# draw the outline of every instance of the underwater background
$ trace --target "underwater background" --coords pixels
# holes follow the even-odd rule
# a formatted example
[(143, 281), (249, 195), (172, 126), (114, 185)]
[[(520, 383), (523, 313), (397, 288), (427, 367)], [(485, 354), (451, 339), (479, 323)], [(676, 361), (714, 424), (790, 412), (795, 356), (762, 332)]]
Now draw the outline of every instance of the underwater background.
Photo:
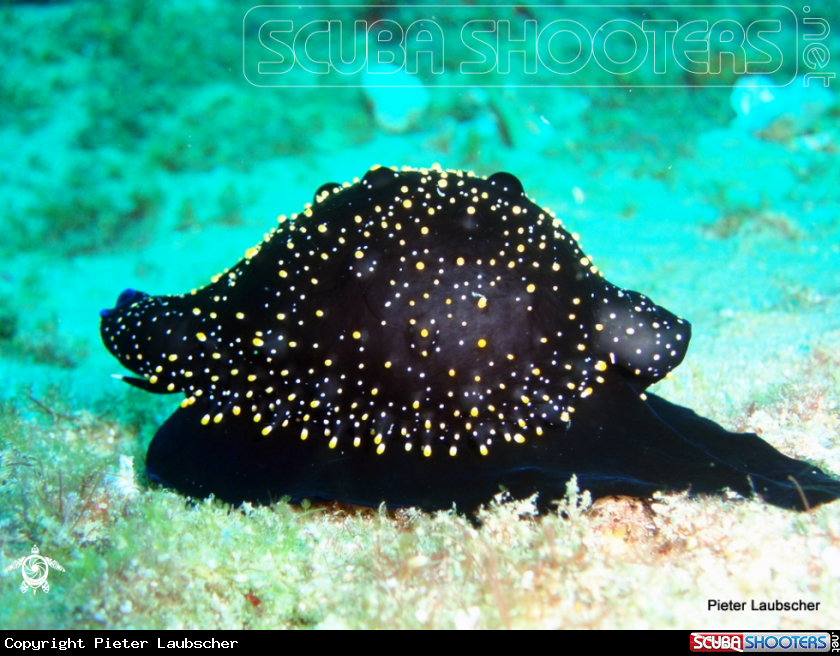
[[(571, 487), (558, 515), (533, 518), (533, 504), (507, 502), (485, 511), (480, 530), (459, 515), (362, 511), (334, 506), (230, 508), (212, 501), (193, 503), (148, 483), (142, 468), (149, 440), (181, 399), (148, 395), (110, 377), (121, 369), (99, 341), (99, 315), (126, 287), (154, 294), (180, 293), (205, 284), (261, 239), (281, 213), (299, 212), (323, 183), (361, 177), (372, 165), (463, 168), (484, 176), (505, 170), (519, 177), (529, 195), (558, 214), (611, 282), (644, 293), (694, 324), (687, 360), (655, 391), (737, 431), (754, 431), (784, 453), (840, 474), (840, 158), (840, 107), (836, 95), (840, 6), (829, 1), (731, 8), (727, 4), (591, 6), (383, 5), (328, 5), (293, 10), (293, 20), (437, 21), (447, 38), (441, 75), (393, 73), (386, 83), (364, 71), (327, 80), (296, 70), (270, 86), (252, 59), (261, 35), (249, 3), (211, 1), (128, 2), (5, 2), (0, 9), (0, 226), (0, 628), (304, 628), (691, 627), (824, 628), (840, 622), (840, 507), (836, 502), (800, 515), (744, 500), (661, 495), (649, 503), (625, 499), (596, 502)], [(618, 74), (590, 65), (562, 84), (547, 70), (466, 76), (457, 69), (467, 55), (459, 32), (466, 19), (548, 23), (562, 17), (600, 26), (612, 21), (779, 21), (789, 37), (776, 71), (741, 77), (738, 58), (723, 57), (719, 72), (690, 72), (670, 61), (664, 73), (645, 66)], [(65, 567), (49, 574), (50, 592), (20, 594), (20, 571), (2, 571), (34, 546)], [(713, 599), (822, 602), (819, 611), (709, 611)], [(804, 20), (820, 18), (833, 29), (820, 40), (821, 24)], [(613, 54), (631, 47), (617, 34)], [(805, 88), (803, 74), (822, 73)], [(316, 39), (309, 56), (323, 57)]]

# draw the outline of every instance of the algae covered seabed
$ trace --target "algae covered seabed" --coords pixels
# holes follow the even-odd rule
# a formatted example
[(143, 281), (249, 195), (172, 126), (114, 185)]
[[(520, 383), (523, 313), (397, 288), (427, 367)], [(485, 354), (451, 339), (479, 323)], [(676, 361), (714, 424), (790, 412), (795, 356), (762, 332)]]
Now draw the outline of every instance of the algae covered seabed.
[[(840, 625), (840, 503), (797, 514), (749, 500), (660, 495), (646, 503), (621, 498), (594, 503), (571, 486), (558, 515), (535, 517), (530, 502), (505, 502), (484, 511), (480, 530), (459, 515), (364, 511), (331, 506), (232, 508), (210, 501), (192, 503), (145, 480), (142, 466), (148, 441), (179, 399), (153, 397), (112, 379), (121, 368), (99, 342), (98, 313), (128, 287), (155, 294), (184, 292), (232, 264), (269, 229), (278, 214), (298, 211), (323, 182), (351, 180), (375, 163), (513, 172), (531, 196), (557, 213), (612, 282), (644, 293), (694, 323), (694, 336), (687, 360), (656, 392), (734, 429), (754, 431), (783, 452), (840, 474), (840, 202), (837, 106), (804, 125), (789, 124), (759, 133), (733, 127), (729, 88), (651, 89), (591, 89), (430, 89), (423, 110), (396, 126), (382, 99), (358, 89), (257, 89), (241, 73), (242, 20), (247, 4), (125, 2), (117, 6), (77, 3), (13, 4), (0, 10), (4, 73), (0, 81), (0, 378), (0, 628), (317, 627), (415, 628), (580, 627), (821, 628)], [(50, 592), (20, 594), (20, 571), (2, 572), (35, 545), (65, 568), (49, 575)], [(820, 602), (819, 611), (751, 611), (751, 602)], [(711, 599), (747, 601), (745, 611), (709, 611)]]

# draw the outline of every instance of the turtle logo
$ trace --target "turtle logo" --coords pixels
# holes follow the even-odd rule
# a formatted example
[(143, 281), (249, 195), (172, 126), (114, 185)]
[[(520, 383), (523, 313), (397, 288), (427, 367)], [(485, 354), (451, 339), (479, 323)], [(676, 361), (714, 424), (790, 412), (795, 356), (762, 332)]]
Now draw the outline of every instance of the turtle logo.
[(23, 569), (22, 570), (23, 581), (20, 588), (22, 593), (26, 593), (31, 587), (34, 595), (40, 587), (45, 593), (49, 592), (50, 587), (47, 581), (48, 573), (50, 567), (63, 572), (66, 571), (54, 560), (40, 555), (38, 546), (34, 545), (31, 551), (31, 555), (18, 559), (5, 569), (6, 572), (19, 568)]

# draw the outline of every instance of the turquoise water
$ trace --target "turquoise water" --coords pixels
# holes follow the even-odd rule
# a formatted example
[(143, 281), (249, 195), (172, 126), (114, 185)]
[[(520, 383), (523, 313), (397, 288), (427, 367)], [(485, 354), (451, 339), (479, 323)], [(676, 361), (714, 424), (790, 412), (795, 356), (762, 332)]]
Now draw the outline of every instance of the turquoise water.
[[(132, 390), (109, 375), (123, 372), (99, 341), (99, 314), (127, 287), (153, 294), (180, 293), (207, 283), (214, 274), (232, 265), (275, 224), (276, 216), (300, 211), (324, 182), (350, 182), (374, 165), (464, 168), (485, 176), (501, 170), (516, 174), (531, 197), (557, 214), (612, 283), (643, 292), (694, 324), (694, 336), (688, 359), (658, 391), (733, 428), (773, 430), (788, 390), (801, 384), (836, 399), (836, 368), (840, 337), (840, 160), (840, 105), (834, 101), (835, 78), (823, 94), (819, 77), (805, 93), (801, 74), (837, 71), (839, 13), (833, 2), (794, 3), (789, 12), (757, 6), (741, 9), (668, 6), (582, 9), (493, 7), (323, 8), (264, 15), (248, 14), (251, 5), (208, 1), (197, 3), (10, 3), (0, 11), (4, 71), (0, 83), (0, 254), (0, 396), (29, 416), (43, 415), (42, 402), (65, 414), (91, 413), (140, 426), (136, 455), (179, 401)], [(651, 70), (650, 59), (636, 71), (590, 64), (572, 76), (522, 72), (529, 60), (513, 55), (510, 73), (463, 74), (458, 65), (478, 58), (465, 46), (461, 29), (467, 20), (509, 20), (514, 31), (533, 19), (540, 28), (557, 19), (575, 20), (589, 28), (618, 20), (638, 26), (645, 20), (729, 20), (721, 29), (760, 20), (780, 20), (779, 52), (769, 47), (773, 98), (734, 96), (739, 58), (724, 56), (720, 72), (689, 72), (664, 55), (665, 72)], [(363, 72), (322, 77), (297, 68), (271, 78), (259, 72), (258, 59), (277, 59), (261, 42), (261, 20), (390, 20), (405, 27), (422, 18), (441, 26), (443, 72), (388, 76), (388, 89), (375, 88), (376, 77)], [(822, 408), (835, 422), (812, 422), (792, 435), (778, 431), (776, 446), (840, 473), (836, 406)], [(632, 49), (622, 32), (606, 38), (593, 29), (595, 48), (632, 62)], [(834, 28), (824, 41), (802, 39), (819, 30), (814, 18), (822, 17)], [(324, 41), (314, 39), (310, 57), (324, 60)], [(825, 52), (805, 51), (812, 43), (825, 43)], [(717, 57), (727, 40), (708, 46)]]

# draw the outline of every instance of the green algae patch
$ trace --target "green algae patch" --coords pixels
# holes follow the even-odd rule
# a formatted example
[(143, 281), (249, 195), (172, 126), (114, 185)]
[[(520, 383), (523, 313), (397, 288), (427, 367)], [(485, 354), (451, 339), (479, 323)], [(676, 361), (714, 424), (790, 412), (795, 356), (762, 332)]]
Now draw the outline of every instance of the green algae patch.
[[(555, 513), (537, 517), (533, 502), (497, 500), (474, 521), (452, 513), (427, 514), (409, 510), (390, 513), (331, 504), (291, 507), (281, 501), (270, 506), (233, 508), (213, 500), (193, 501), (145, 482), (136, 429), (59, 408), (33, 416), (9, 403), (0, 412), (0, 543), (3, 569), (36, 545), (67, 570), (50, 572), (50, 593), (20, 593), (20, 571), (0, 574), (0, 625), (21, 628), (641, 628), (698, 627), (812, 628), (838, 622), (840, 512), (835, 504), (797, 515), (752, 501), (658, 496), (652, 500), (606, 499), (594, 503), (571, 482)], [(750, 600), (820, 602), (820, 611), (750, 611)], [(710, 599), (747, 601), (744, 612), (709, 610)]]

